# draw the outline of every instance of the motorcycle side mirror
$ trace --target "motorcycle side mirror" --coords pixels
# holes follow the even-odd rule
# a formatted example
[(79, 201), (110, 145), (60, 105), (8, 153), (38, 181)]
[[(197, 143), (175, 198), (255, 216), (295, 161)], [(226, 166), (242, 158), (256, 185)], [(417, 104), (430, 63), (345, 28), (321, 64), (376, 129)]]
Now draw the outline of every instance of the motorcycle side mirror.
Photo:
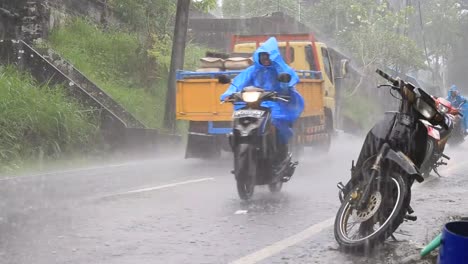
[(222, 84), (227, 84), (231, 83), (231, 79), (228, 76), (223, 74), (223, 75), (218, 76), (218, 82)]
[(279, 73), (278, 80), (278, 81), (284, 83), (288, 83), (290, 82), (292, 77), (291, 76), (290, 74), (286, 73), (281, 73), (280, 75)]

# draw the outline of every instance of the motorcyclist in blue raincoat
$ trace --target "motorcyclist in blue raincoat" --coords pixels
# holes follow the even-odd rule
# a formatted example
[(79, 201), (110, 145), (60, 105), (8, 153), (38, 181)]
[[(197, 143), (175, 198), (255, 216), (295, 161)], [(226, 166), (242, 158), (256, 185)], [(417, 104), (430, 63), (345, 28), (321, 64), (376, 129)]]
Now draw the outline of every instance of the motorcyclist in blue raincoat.
[(467, 134), (468, 132), (468, 115), (467, 117), (468, 111), (468, 103), (465, 97), (461, 95), (456, 85), (452, 85), (449, 90), (447, 100), (449, 100), (454, 107), (459, 108), (461, 107), (461, 111), (463, 115), (462, 120), (463, 120), (462, 124), (462, 128), (465, 134)]
[[(234, 80), (225, 93), (221, 95), (221, 100), (227, 100), (232, 93), (241, 92), (246, 86), (253, 86), (261, 88), (268, 91), (275, 91), (283, 95), (289, 95), (291, 99), (287, 102), (276, 102), (270, 101), (262, 102), (262, 106), (270, 108), (272, 113), (272, 123), (277, 128), (278, 134), (278, 151), (279, 149), (278, 161), (284, 161), (288, 156), (288, 141), (293, 135), (292, 125), (299, 118), (304, 108), (304, 101), (301, 95), (296, 91), (295, 86), (300, 80), (295, 71), (287, 65), (281, 56), (276, 38), (271, 37), (253, 53), (254, 64), (239, 74)], [(289, 83), (280, 83), (277, 76), (281, 73), (288, 73), (291, 77)], [(235, 106), (236, 110), (243, 106)]]

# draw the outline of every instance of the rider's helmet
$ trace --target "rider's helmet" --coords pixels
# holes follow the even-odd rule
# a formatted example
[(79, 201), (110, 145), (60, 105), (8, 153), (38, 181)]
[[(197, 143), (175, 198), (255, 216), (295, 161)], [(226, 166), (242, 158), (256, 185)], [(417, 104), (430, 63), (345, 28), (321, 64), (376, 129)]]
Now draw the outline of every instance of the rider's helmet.
[(260, 52), (259, 55), (259, 61), (261, 65), (265, 66), (269, 66), (271, 65), (271, 61), (268, 53), (266, 52)]
[(451, 97), (455, 97), (459, 95), (459, 92), (456, 86), (457, 85), (452, 85), (449, 90), (450, 94)]

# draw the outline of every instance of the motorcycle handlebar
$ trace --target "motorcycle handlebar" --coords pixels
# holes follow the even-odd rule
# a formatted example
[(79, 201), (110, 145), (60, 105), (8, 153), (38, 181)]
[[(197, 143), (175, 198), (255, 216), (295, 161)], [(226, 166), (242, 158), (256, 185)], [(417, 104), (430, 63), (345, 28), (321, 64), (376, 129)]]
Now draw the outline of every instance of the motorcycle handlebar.
[(399, 86), (399, 82), (398, 80), (391, 77), (391, 76), (379, 69), (377, 69), (376, 72), (378, 74), (387, 80), (392, 83), (393, 86)]
[(274, 97), (273, 99), (279, 100), (285, 102), (289, 102), (289, 98), (287, 99), (284, 97)]
[[(275, 92), (266, 92), (263, 94), (265, 94), (262, 99), (269, 98), (270, 98), (273, 100), (279, 100), (285, 102), (289, 102), (290, 98), (290, 96), (279, 95)], [(221, 101), (221, 104), (223, 104), (227, 102), (233, 103), (236, 102), (241, 101), (242, 96), (240, 95), (243, 93), (235, 93), (230, 96), (226, 98), (227, 99)]]

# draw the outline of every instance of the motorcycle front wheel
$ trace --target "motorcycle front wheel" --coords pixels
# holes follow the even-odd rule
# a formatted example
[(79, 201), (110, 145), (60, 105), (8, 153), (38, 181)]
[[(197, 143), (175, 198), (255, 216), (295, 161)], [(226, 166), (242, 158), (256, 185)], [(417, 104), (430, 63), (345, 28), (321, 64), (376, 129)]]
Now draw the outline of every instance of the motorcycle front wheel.
[(388, 177), (382, 179), (380, 187), (372, 187), (371, 194), (368, 203), (365, 209), (359, 210), (355, 209), (354, 202), (352, 198), (356, 193), (359, 187), (362, 189), (359, 185), (349, 192), (345, 198), (336, 216), (334, 228), (335, 239), (343, 250), (348, 251), (362, 251), (370, 249), (374, 246), (381, 243), (391, 235), (403, 221), (407, 210), (405, 206), (408, 202), (406, 198), (407, 194), (407, 186), (401, 175), (395, 173)]
[(257, 166), (255, 156), (255, 149), (253, 145), (247, 144), (240, 144), (236, 146), (235, 157), (235, 172), (237, 187), (238, 194), (241, 200), (249, 200), (253, 196), (254, 190), (256, 184), (255, 182)]

